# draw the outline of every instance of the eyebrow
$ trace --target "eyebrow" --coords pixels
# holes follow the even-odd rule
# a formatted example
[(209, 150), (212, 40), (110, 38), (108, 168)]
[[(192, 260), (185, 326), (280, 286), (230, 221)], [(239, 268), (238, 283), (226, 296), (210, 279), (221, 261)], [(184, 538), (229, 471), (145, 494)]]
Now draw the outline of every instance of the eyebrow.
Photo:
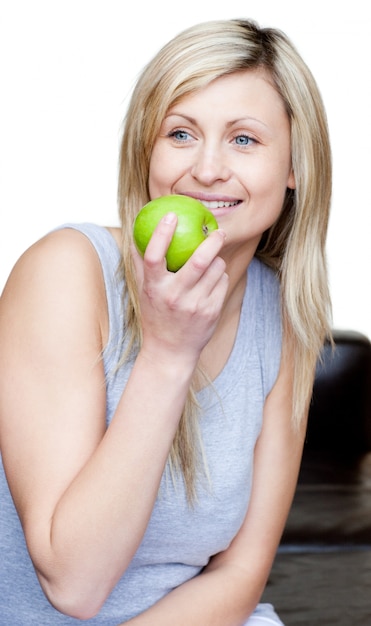
[[(267, 128), (269, 127), (262, 121), (256, 118), (248, 116), (244, 116), (246, 117), (237, 118), (226, 123), (227, 128), (229, 128), (240, 122), (254, 122)], [(165, 116), (165, 120), (166, 119), (172, 116), (182, 117), (188, 121), (192, 124), (197, 125), (197, 120), (194, 118), (183, 113), (175, 111), (171, 111)]]
[(253, 117), (248, 116), (244, 117), (238, 118), (229, 122), (227, 122), (227, 127), (230, 127), (242, 122), (254, 122), (259, 124), (265, 127), (267, 127), (267, 126), (263, 121)]
[(164, 119), (166, 119), (172, 116), (182, 117), (183, 118), (190, 122), (192, 124), (197, 124), (197, 122), (195, 118), (189, 116), (179, 112), (174, 111), (170, 111), (165, 117)]

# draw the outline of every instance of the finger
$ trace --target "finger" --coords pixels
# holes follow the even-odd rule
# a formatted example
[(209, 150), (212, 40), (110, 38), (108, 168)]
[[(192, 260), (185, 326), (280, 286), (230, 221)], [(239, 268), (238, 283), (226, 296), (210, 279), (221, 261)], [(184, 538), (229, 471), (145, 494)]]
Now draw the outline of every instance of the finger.
[(228, 276), (226, 273), (226, 263), (220, 256), (216, 256), (211, 263), (207, 269), (203, 274), (199, 280), (197, 285), (197, 289), (208, 297), (217, 289), (221, 283), (225, 284), (225, 278), (228, 282)]
[(215, 280), (208, 285), (211, 287), (208, 296), (205, 291), (205, 297), (204, 304), (206, 308), (209, 312), (210, 320), (214, 320), (215, 323), (219, 317), (223, 307), (226, 297), (228, 290), (229, 282), (229, 278), (226, 272), (222, 272), (222, 274), (218, 273), (215, 277)]
[(212, 232), (197, 248), (189, 259), (190, 265), (194, 271), (202, 273), (207, 270), (212, 262), (219, 254), (224, 244), (226, 235), (223, 230), (218, 229), (218, 230)]
[(197, 248), (184, 266), (179, 271), (186, 285), (191, 286), (200, 280), (200, 277), (208, 270), (210, 266), (219, 254), (224, 244), (226, 235), (224, 231), (220, 229), (212, 232)]
[(177, 226), (177, 216), (175, 213), (169, 212), (159, 222), (154, 230), (145, 252), (144, 257), (144, 262), (147, 267), (152, 269), (161, 268), (162, 271), (165, 265), (165, 256)]

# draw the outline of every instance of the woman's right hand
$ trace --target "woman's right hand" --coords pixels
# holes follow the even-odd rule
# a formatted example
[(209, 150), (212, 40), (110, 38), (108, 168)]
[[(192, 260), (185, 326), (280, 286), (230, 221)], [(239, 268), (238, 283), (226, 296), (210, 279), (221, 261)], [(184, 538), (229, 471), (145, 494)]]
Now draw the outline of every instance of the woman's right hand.
[(161, 354), (168, 354), (173, 358), (179, 357), (184, 360), (184, 365), (189, 360), (195, 365), (203, 348), (212, 336), (218, 321), (226, 295), (228, 286), (228, 277), (225, 271), (225, 262), (219, 255), (225, 241), (225, 233), (221, 230), (213, 231), (196, 250), (184, 266), (177, 273), (169, 272), (166, 267), (165, 256), (176, 227), (177, 219), (175, 213), (168, 213), (158, 224), (148, 245), (143, 260), (133, 245), (133, 254), (139, 292), (143, 338), (142, 352), (157, 361)]

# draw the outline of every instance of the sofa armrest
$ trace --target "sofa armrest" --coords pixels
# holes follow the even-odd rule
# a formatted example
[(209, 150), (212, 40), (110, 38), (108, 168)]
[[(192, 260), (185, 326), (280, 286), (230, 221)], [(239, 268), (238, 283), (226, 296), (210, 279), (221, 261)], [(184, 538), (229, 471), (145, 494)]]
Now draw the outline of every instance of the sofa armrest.
[(309, 416), (308, 429), (295, 497), (281, 542), (281, 547), (294, 546), (307, 549), (314, 546), (352, 546), (371, 545), (371, 344), (368, 338), (359, 333), (351, 331), (334, 331), (335, 349), (328, 341), (324, 347), (323, 358), (318, 364)]
[(312, 400), (310, 408), (307, 436), (305, 447), (309, 450), (325, 450), (351, 453), (359, 453), (371, 450), (371, 342), (366, 336), (358, 332), (345, 330), (333, 331), (334, 349), (328, 341), (324, 346), (322, 358), (317, 367)]

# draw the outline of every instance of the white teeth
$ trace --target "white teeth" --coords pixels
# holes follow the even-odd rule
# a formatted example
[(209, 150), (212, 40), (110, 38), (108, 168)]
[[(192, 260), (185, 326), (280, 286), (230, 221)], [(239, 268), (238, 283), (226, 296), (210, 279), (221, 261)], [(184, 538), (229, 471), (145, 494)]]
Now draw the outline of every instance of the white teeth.
[(205, 207), (211, 210), (214, 209), (227, 207), (234, 206), (238, 204), (238, 201), (231, 202), (217, 201), (202, 201), (204, 200), (200, 201), (203, 203)]

